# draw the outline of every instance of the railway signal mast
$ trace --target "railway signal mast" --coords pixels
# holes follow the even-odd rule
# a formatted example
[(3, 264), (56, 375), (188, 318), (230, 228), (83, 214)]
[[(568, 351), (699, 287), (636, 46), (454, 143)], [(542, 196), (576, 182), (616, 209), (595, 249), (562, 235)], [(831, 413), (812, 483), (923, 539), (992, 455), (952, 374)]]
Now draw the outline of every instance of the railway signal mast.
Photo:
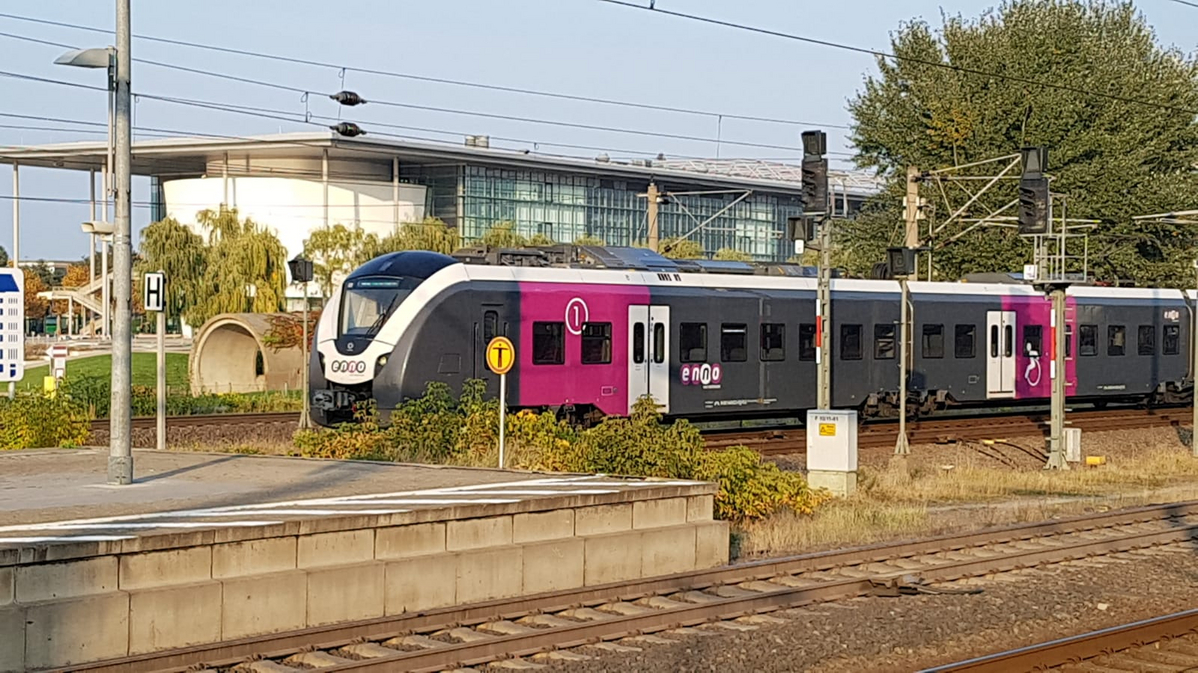
[[(1048, 178), (1045, 174), (1048, 162), (1048, 149), (1042, 146), (1022, 148), (1022, 174), (1019, 185), (1018, 210), (1018, 228), (1020, 235), (1036, 237), (1035, 284), (1051, 298), (1052, 309), (1050, 329), (1053, 354), (1050, 370), (1051, 386), (1051, 422), (1048, 458), (1044, 469), (1068, 469), (1065, 452), (1065, 422), (1067, 374), (1066, 369), (1067, 331), (1066, 292), (1070, 283), (1063, 266), (1055, 268), (1045, 263), (1045, 255), (1041, 254), (1043, 236), (1052, 236), (1052, 203)], [(1063, 218), (1061, 224), (1063, 233), (1067, 225)]]
[(831, 274), (831, 234), (829, 224), (829, 207), (828, 162), (826, 158), (826, 132), (815, 130), (801, 133), (804, 154), (801, 166), (803, 209), (802, 219), (791, 227), (791, 236), (797, 241), (810, 239), (818, 227), (818, 250), (819, 256), (816, 313), (817, 409), (831, 409), (831, 352), (830, 348), (831, 308), (830, 284)]

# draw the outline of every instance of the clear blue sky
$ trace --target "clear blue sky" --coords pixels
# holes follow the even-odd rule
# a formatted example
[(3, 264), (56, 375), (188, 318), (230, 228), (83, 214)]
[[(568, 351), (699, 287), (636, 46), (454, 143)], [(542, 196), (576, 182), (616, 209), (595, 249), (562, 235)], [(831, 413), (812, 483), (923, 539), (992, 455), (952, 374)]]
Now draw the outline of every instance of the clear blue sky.
[[(133, 32), (356, 66), (516, 87), (698, 109), (847, 125), (845, 105), (874, 66), (868, 56), (695, 23), (587, 0), (335, 0), (220, 0), (156, 2), (133, 0)], [(851, 0), (840, 2), (793, 0), (655, 0), (660, 7), (867, 47), (886, 48), (889, 33), (902, 22), (918, 17), (938, 26), (942, 12), (973, 17), (994, 3), (978, 0)], [(707, 117), (571, 102), (349, 72), (344, 85), (368, 98), (702, 137), (716, 136), (716, 121)], [(365, 126), (378, 121), (453, 131), (455, 135), (412, 134), (457, 141), (465, 132), (588, 145), (655, 154), (715, 156), (715, 144), (557, 127), (452, 114), (368, 105), (345, 115)], [(324, 92), (341, 89), (338, 69), (298, 66), (134, 40), (133, 55)], [(303, 112), (298, 94), (134, 64), (133, 91)], [(86, 254), (86, 240), (77, 225), (89, 215), (86, 204), (25, 203), (22, 207), (22, 259), (77, 258)], [(241, 136), (318, 127), (177, 106), (143, 99), (135, 106), (135, 125)], [(104, 94), (0, 77), (0, 112), (104, 121)], [(103, 86), (103, 73), (50, 65), (62, 49), (0, 37), (3, 70)], [(3, 2), (0, 11), (112, 29), (115, 3), (103, 0), (55, 0), (37, 3)], [(1198, 45), (1198, 10), (1169, 0), (1143, 0), (1138, 4), (1162, 42), (1192, 53)], [(87, 198), (86, 173), (25, 168), (20, 175), (23, 196)], [(111, 36), (0, 18), (0, 31), (85, 47), (107, 45)], [(797, 145), (798, 127), (725, 119), (722, 138), (785, 146)], [(103, 139), (102, 134), (0, 128), (0, 146)], [(794, 158), (795, 152), (722, 145), (723, 156)], [(0, 244), (11, 252), (12, 205), (0, 199)], [(847, 152), (844, 130), (829, 129), (830, 150)], [(313, 101), (312, 112), (337, 115), (332, 101)], [(11, 175), (0, 170), (0, 195), (11, 195)], [(147, 201), (147, 182), (134, 184), (134, 201)], [(148, 222), (147, 208), (134, 208), (135, 228)], [(0, 117), (0, 125), (43, 124)], [(581, 151), (542, 147), (547, 152), (577, 153)]]

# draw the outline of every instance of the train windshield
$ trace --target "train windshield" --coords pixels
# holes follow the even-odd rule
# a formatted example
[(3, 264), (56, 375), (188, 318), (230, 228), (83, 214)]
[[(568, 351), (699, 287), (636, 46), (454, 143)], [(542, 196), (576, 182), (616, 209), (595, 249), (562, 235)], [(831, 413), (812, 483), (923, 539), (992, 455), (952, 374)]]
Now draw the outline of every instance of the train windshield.
[(341, 335), (371, 336), (379, 331), (389, 316), (419, 284), (419, 279), (395, 278), (368, 278), (348, 281), (345, 286), (341, 309)]

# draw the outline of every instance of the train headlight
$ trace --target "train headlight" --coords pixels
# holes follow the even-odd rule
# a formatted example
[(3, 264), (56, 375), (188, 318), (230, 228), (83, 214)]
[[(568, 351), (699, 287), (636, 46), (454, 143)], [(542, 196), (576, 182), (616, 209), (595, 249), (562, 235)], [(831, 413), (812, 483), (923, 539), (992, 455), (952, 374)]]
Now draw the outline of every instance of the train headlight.
[(377, 366), (381, 368), (381, 367), (385, 366), (388, 360), (388, 355), (383, 355), (378, 358), (377, 362)]
[(376, 361), (374, 372), (375, 376), (377, 377), (382, 369), (386, 364), (388, 360), (388, 356), (385, 354), (379, 357)]

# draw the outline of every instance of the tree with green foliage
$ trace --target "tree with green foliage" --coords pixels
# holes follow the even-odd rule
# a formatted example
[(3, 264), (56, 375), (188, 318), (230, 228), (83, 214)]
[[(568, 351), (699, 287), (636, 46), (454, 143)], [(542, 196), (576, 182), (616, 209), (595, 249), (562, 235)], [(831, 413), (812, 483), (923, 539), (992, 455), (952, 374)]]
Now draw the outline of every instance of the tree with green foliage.
[[(134, 277), (139, 285), (145, 273), (162, 270), (167, 278), (166, 306), (168, 315), (188, 317), (205, 294), (203, 283), (207, 261), (207, 251), (204, 239), (189, 228), (171, 217), (151, 224), (142, 230), (139, 249), (141, 258), (135, 267)], [(140, 296), (140, 286), (134, 294)]]
[(284, 292), (288, 278), (286, 251), (273, 231), (247, 218), (241, 220), (236, 211), (223, 208), (219, 211), (205, 210), (197, 214), (197, 221), (208, 235), (202, 297), (185, 317), (191, 325), (199, 325), (217, 314), (229, 312), (247, 312), (270, 313), (282, 310), (284, 305)]
[[(878, 58), (879, 76), (867, 78), (864, 89), (850, 104), (858, 165), (877, 169), (889, 181), (886, 189), (856, 220), (837, 224), (838, 262), (861, 274), (884, 257), (884, 248), (902, 242), (902, 198), (907, 166), (928, 170), (1010, 155), (1026, 145), (1048, 145), (1053, 192), (1067, 195), (1068, 217), (1099, 219), (1103, 223), (1090, 235), (1090, 267), (1102, 279), (1169, 286), (1187, 283), (1198, 226), (1131, 222), (1134, 215), (1194, 207), (1198, 187), (1198, 59), (1161, 46), (1132, 3), (1097, 0), (1009, 0), (975, 20), (949, 16), (937, 30), (919, 21), (903, 24), (893, 35), (890, 51), (899, 59)], [(935, 267), (941, 278), (954, 279), (967, 272), (1016, 270), (1031, 259), (1029, 246), (1009, 228), (980, 228), (935, 251)], [(1009, 179), (983, 197), (969, 210), (978, 217), (1015, 199), (1015, 181)], [(1073, 91), (1037, 84), (1065, 85)]]
[(335, 278), (344, 276), (369, 259), (368, 252), (377, 249), (379, 241), (375, 235), (366, 232), (359, 226), (347, 227), (341, 224), (316, 229), (304, 242), (304, 255), (313, 261), (314, 278), (324, 297), (332, 295)]
[(605, 246), (606, 244), (605, 240), (601, 237), (590, 235), (585, 235), (579, 237), (574, 240), (573, 244), (580, 246)]
[(8, 266), (9, 262), (9, 256), (6, 250), (3, 246), (0, 246), (0, 267)]
[(746, 252), (738, 250), (734, 248), (725, 247), (717, 250), (713, 257), (714, 260), (725, 261), (729, 261), (750, 262), (754, 259), (752, 255)]
[(482, 236), (481, 244), (489, 248), (523, 248), (529, 245), (529, 240), (517, 232), (514, 222), (507, 221), (498, 223), (486, 231)]
[[(668, 258), (677, 259), (699, 259), (705, 257), (705, 251), (702, 244), (692, 239), (668, 239), (660, 241), (658, 248), (660, 254)], [(636, 247), (646, 247), (648, 246), (638, 243)]]
[(460, 237), (457, 229), (449, 226), (438, 218), (428, 217), (421, 222), (404, 222), (392, 233), (366, 246), (362, 261), (366, 261), (380, 255), (392, 252), (412, 250), (427, 250), (449, 255), (460, 247)]

